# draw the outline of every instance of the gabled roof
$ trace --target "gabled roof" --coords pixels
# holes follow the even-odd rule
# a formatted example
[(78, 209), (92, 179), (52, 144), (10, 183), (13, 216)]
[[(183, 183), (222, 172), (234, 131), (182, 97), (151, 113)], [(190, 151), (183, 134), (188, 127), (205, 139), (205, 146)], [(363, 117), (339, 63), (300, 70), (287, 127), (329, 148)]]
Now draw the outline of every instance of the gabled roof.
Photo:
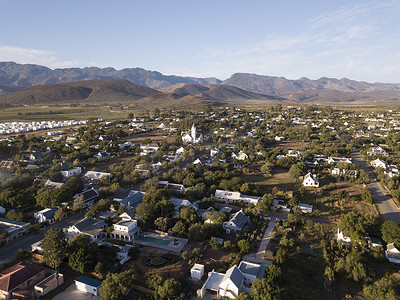
[(56, 208), (48, 209), (44, 209), (44, 210), (37, 212), (40, 213), (45, 217), (47, 218), (45, 219), (53, 219), (55, 215), (55, 214), (59, 208), (57, 206)]
[(227, 280), (230, 280), (239, 290), (241, 286), (244, 279), (244, 277), (242, 273), (238, 268), (236, 265), (235, 265), (226, 272), (222, 281), (223, 282)]
[(9, 292), (16, 288), (18, 286), (39, 273), (44, 270), (44, 267), (21, 262), (7, 269), (1, 273), (4, 276), (0, 277), (0, 290), (4, 291)]
[(142, 202), (143, 197), (145, 193), (140, 191), (131, 190), (127, 197), (118, 202), (124, 206), (128, 206), (128, 205), (132, 207), (137, 205)]
[(91, 217), (87, 217), (75, 224), (74, 225), (80, 232), (89, 231), (90, 231), (94, 229), (102, 229), (105, 225), (104, 221), (100, 220), (97, 220)]
[(262, 265), (245, 261), (241, 261), (239, 265), (239, 270), (244, 274), (248, 274), (256, 277), (257, 278), (261, 279), (264, 277), (265, 269), (266, 268), (265, 265)]
[(248, 218), (241, 210), (239, 211), (233, 215), (233, 216), (230, 220), (230, 222), (234, 223), (237, 227), (243, 228), (246, 223), (247, 223), (248, 219)]
[(76, 197), (80, 197), (78, 196), (82, 195), (84, 196), (84, 200), (87, 201), (91, 200), (99, 196), (99, 193), (93, 188), (86, 190), (80, 193), (75, 195)]
[(188, 207), (193, 205), (192, 204), (189, 200), (176, 198), (171, 198), (171, 203), (176, 207), (184, 206)]

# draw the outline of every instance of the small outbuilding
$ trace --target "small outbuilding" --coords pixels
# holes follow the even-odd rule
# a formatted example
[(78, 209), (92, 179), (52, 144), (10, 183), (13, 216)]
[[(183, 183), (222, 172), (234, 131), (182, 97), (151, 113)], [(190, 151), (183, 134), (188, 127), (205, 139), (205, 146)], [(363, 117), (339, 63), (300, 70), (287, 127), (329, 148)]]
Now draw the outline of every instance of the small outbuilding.
[(102, 283), (99, 281), (83, 276), (81, 276), (75, 280), (75, 284), (76, 288), (77, 289), (84, 292), (87, 292), (96, 296), (99, 295), (99, 287), (100, 289)]
[(191, 270), (191, 278), (195, 278), (196, 279), (201, 280), (204, 274), (204, 265), (195, 263)]

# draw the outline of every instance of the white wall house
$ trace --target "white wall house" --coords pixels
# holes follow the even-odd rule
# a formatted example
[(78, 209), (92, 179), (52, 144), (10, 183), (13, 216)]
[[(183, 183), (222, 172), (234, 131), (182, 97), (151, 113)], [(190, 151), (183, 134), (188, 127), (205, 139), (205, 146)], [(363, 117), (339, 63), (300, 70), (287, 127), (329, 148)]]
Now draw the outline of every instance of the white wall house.
[(239, 192), (235, 191), (220, 190), (216, 190), (215, 193), (215, 200), (220, 201), (222, 201), (226, 203), (234, 203), (241, 200), (247, 205), (251, 203), (255, 205), (262, 201), (262, 198), (260, 197), (253, 196), (243, 195)]
[(208, 273), (208, 277), (201, 289), (201, 293), (200, 295), (201, 299), (215, 298), (215, 295), (218, 299), (224, 297), (233, 299), (238, 297), (241, 292), (250, 293), (251, 291), (251, 285), (256, 278), (261, 279), (264, 277), (265, 269), (264, 265), (242, 261), (237, 268), (236, 265), (230, 268), (225, 274), (213, 271)]
[(379, 168), (387, 169), (389, 166), (386, 162), (378, 158), (379, 159), (376, 159), (370, 162), (371, 166), (374, 168), (376, 168), (381, 167)]
[(229, 234), (233, 231), (235, 232), (239, 232), (243, 230), (249, 220), (248, 216), (245, 215), (242, 210), (239, 211), (231, 215), (228, 221), (223, 223), (223, 229), (227, 232), (225, 233)]
[(81, 276), (75, 280), (75, 285), (76, 289), (81, 290), (79, 291), (87, 292), (91, 294), (96, 296), (99, 295), (99, 287), (100, 289), (102, 283), (99, 281), (83, 276)]
[(82, 171), (81, 167), (77, 167), (75, 168), (63, 171), (60, 171), (61, 175), (67, 178), (71, 177), (75, 175), (83, 173), (82, 172)]
[(132, 219), (128, 214), (125, 213), (119, 216), (123, 218), (119, 222), (113, 225), (114, 230), (110, 233), (111, 238), (127, 241), (133, 241), (140, 231), (140, 227), (138, 225), (137, 220)]
[(304, 176), (303, 182), (303, 186), (308, 187), (319, 187), (319, 182), (316, 176), (310, 172)]
[(396, 246), (392, 243), (387, 245), (387, 250), (385, 251), (385, 255), (386, 257), (391, 263), (400, 264), (400, 250), (396, 248)]
[(47, 221), (51, 224), (51, 223), (55, 222), (54, 218), (55, 214), (59, 208), (58, 207), (50, 209), (49, 207), (38, 212), (34, 213), (34, 217), (37, 222), (40, 223)]

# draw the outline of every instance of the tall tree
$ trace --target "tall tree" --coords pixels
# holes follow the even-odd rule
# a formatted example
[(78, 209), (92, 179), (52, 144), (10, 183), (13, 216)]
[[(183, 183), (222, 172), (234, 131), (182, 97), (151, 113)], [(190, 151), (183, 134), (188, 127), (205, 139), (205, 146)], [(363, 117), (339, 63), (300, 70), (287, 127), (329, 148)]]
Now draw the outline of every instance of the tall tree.
[(64, 258), (66, 254), (66, 248), (67, 244), (64, 233), (61, 228), (50, 228), (46, 233), (42, 241), (43, 255), (44, 260), (50, 267), (55, 269), (56, 271), (57, 287), (58, 285), (58, 268)]
[(119, 273), (109, 273), (106, 278), (102, 283), (102, 287), (100, 289), (100, 293), (101, 299), (112, 300), (124, 300), (125, 296), (129, 290), (130, 285), (132, 284), (133, 276), (131, 271), (126, 271)]

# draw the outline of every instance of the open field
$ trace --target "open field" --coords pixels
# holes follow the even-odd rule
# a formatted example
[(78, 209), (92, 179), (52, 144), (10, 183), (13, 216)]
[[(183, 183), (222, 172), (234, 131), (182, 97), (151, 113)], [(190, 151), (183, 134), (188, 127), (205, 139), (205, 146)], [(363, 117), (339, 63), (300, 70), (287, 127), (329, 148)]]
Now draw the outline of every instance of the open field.
[(244, 179), (249, 183), (259, 186), (262, 192), (266, 193), (270, 193), (274, 187), (276, 187), (283, 191), (288, 190), (293, 190), (295, 186), (295, 179), (291, 178), (287, 171), (288, 170), (278, 169), (270, 176), (261, 174), (255, 175), (244, 175)]
[(277, 147), (281, 147), (284, 149), (301, 150), (302, 150), (309, 147), (309, 142), (301, 141), (282, 141), (276, 144)]
[(128, 117), (128, 113), (133, 112), (128, 110), (118, 110), (100, 106), (92, 107), (77, 107), (33, 106), (24, 106), (22, 107), (16, 107), (0, 109), (0, 122), (29, 121), (36, 121), (53, 120), (57, 121), (68, 120), (86, 120), (90, 118), (102, 118), (105, 120), (114, 120)]

